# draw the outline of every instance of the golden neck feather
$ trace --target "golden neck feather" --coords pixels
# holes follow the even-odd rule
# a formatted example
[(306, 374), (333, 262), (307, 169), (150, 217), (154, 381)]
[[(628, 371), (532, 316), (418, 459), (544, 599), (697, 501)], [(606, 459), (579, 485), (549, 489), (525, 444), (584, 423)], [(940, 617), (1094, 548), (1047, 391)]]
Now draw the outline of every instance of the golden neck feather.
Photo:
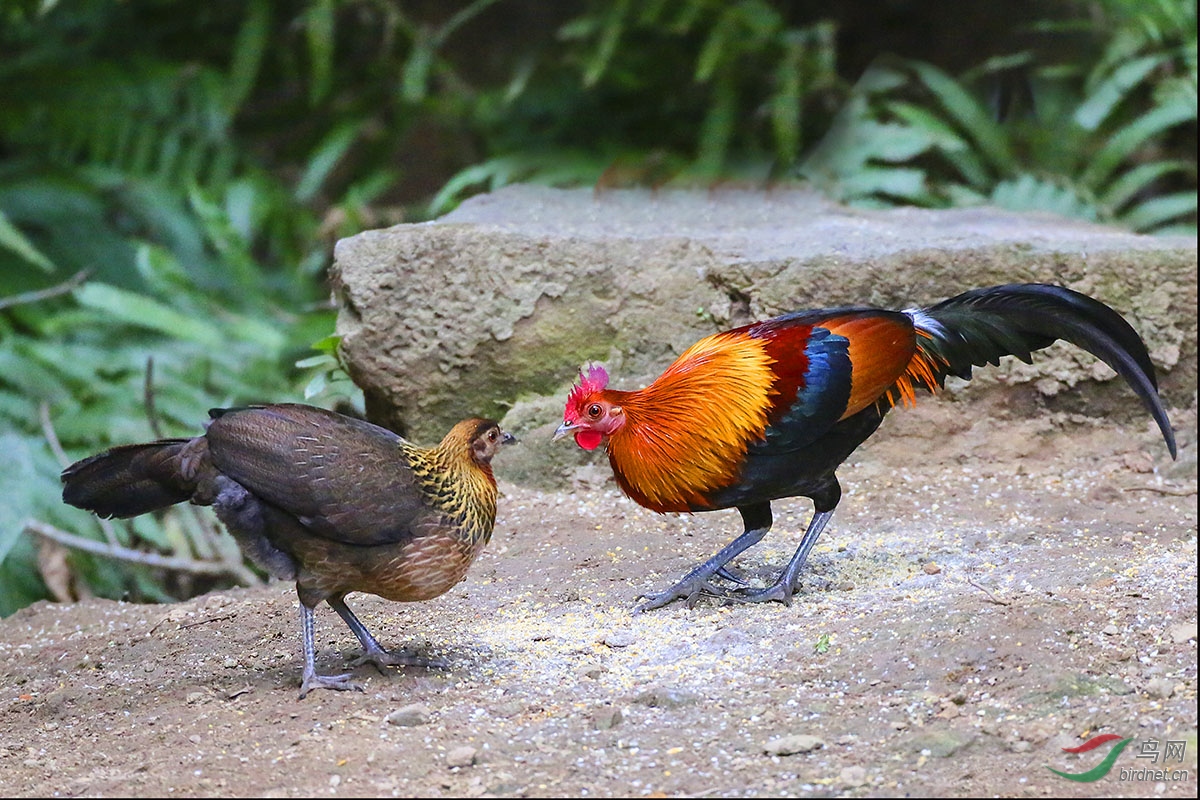
[(469, 442), (451, 441), (450, 436), (435, 448), (422, 448), (406, 443), (406, 454), (414, 475), (431, 505), (456, 519), (466, 535), (480, 545), (485, 544), (490, 539), (495, 520), (498, 492), (491, 465), (477, 463), (469, 454)]

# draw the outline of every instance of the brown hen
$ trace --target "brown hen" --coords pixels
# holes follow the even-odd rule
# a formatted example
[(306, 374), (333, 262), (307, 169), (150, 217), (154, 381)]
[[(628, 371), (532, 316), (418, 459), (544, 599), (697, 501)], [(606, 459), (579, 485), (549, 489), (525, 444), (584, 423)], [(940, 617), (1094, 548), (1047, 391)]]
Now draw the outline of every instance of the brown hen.
[(431, 665), (431, 660), (384, 650), (344, 602), (349, 591), (369, 592), (394, 601), (419, 601), (439, 596), (458, 583), (492, 535), (498, 493), (490, 464), (501, 445), (516, 441), (493, 420), (467, 419), (455, 425), (436, 448), (421, 448), (379, 426), (319, 408), (294, 403), (214, 410), (204, 435), (116, 447), (71, 465), (62, 473), (64, 502), (106, 517), (132, 517), (185, 501), (212, 507), (248, 557), (273, 576), (295, 581), (300, 601), (304, 660), (300, 697), (315, 688), (362, 690), (347, 674), (324, 676), (315, 672), (314, 608), (326, 600), (356, 635), (365, 652), (353, 665)]

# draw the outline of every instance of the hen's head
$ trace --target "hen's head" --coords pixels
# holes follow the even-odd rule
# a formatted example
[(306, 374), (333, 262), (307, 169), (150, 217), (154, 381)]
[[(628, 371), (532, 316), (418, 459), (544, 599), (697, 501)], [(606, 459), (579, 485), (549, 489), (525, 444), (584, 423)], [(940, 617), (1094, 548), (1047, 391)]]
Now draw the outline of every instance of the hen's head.
[(564, 409), (563, 422), (555, 432), (555, 440), (572, 432), (577, 443), (584, 450), (593, 450), (601, 444), (605, 438), (620, 428), (625, 422), (624, 410), (616, 403), (612, 393), (606, 389), (609, 377), (605, 369), (597, 364), (590, 364), (581, 370), (579, 379), (570, 392)]

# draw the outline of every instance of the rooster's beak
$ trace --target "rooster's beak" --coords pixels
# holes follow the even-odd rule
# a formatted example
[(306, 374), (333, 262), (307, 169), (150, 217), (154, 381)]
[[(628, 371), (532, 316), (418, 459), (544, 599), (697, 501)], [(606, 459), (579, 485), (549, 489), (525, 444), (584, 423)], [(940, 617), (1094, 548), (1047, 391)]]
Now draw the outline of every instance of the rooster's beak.
[(581, 427), (577, 424), (569, 423), (564, 421), (556, 430), (551, 441), (557, 441)]

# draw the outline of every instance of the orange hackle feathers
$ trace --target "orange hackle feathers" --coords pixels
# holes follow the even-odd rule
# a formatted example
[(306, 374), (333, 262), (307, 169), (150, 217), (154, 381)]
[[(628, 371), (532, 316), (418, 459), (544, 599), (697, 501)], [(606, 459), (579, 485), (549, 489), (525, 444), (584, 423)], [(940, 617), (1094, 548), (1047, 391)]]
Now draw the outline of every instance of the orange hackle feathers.
[(638, 392), (604, 391), (603, 396), (622, 406), (628, 422), (609, 438), (608, 450), (615, 475), (622, 488), (639, 503), (656, 511), (686, 511), (705, 504), (705, 494), (736, 479), (739, 467), (749, 445), (763, 437), (775, 378), (763, 342), (737, 331), (710, 336), (692, 345), (654, 382)]

